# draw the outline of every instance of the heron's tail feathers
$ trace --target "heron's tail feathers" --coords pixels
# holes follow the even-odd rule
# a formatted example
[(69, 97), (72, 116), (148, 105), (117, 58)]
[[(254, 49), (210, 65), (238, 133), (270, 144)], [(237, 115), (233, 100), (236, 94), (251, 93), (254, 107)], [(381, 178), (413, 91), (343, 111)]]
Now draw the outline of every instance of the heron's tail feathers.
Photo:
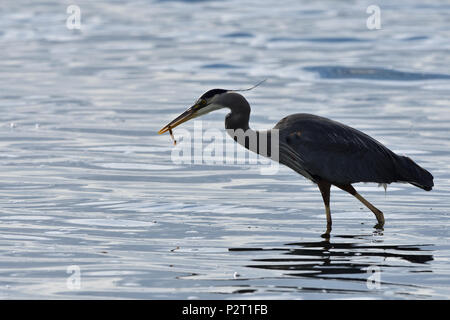
[(415, 163), (410, 157), (400, 156), (398, 159), (397, 167), (397, 171), (399, 175), (398, 180), (407, 182), (411, 184), (427, 191), (430, 191), (434, 185), (433, 181), (433, 177), (430, 172), (429, 172)]

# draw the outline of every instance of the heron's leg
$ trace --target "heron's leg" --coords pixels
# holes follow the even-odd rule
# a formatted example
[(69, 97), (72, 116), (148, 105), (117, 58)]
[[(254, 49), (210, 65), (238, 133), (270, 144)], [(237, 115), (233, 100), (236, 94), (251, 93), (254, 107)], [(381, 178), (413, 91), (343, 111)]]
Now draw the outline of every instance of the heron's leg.
[(338, 187), (354, 196), (360, 201), (375, 214), (379, 227), (383, 227), (383, 226), (385, 222), (383, 212), (378, 209), (374, 206), (357, 192), (350, 183), (346, 185), (335, 185)]
[(325, 181), (321, 180), (323, 181), (318, 182), (318, 186), (320, 191), (321, 192), (325, 207), (327, 222), (327, 230), (332, 228), (331, 227), (332, 223), (330, 207), (330, 189), (331, 185), (329, 182)]

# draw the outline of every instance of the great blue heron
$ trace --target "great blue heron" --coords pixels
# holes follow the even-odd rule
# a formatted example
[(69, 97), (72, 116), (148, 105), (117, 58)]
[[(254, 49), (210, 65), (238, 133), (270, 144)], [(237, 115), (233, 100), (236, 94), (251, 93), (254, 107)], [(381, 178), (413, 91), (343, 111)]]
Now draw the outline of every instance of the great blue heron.
[[(273, 129), (263, 132), (267, 135), (278, 129), (278, 159), (280, 163), (285, 165), (317, 184), (322, 195), (326, 213), (328, 234), (331, 229), (332, 222), (330, 208), (330, 187), (333, 185), (353, 195), (374, 213), (378, 222), (376, 228), (382, 228), (385, 222), (383, 213), (364, 198), (355, 189), (351, 184), (361, 182), (373, 182), (381, 184), (389, 184), (393, 182), (406, 182), (430, 192), (433, 186), (433, 176), (408, 157), (398, 155), (393, 152), (371, 137), (353, 128), (338, 122), (322, 117), (310, 114), (298, 113), (286, 117), (279, 121)], [(249, 129), (250, 106), (246, 99), (235, 90), (215, 89), (206, 92), (197, 100), (195, 104), (160, 130), (159, 134), (170, 131), (177, 126), (191, 119), (201, 116), (218, 109), (227, 108), (231, 110), (225, 118), (225, 129), (249, 131), (259, 138), (262, 132)], [(239, 142), (250, 150), (259, 153), (259, 149), (251, 148), (249, 141)], [(272, 150), (271, 139), (267, 139), (268, 150)]]

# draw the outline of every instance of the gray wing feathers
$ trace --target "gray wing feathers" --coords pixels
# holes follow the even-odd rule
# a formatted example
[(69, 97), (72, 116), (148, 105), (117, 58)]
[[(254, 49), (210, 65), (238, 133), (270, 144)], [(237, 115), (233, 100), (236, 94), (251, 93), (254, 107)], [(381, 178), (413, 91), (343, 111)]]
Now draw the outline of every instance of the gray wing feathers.
[(368, 182), (389, 183), (397, 181), (395, 166), (397, 155), (369, 136), (357, 130), (335, 121), (329, 119), (307, 114), (295, 114), (281, 120), (274, 128), (279, 130), (280, 144), (280, 162), (290, 167), (301, 174), (305, 172), (315, 179), (321, 178), (333, 183), (342, 184), (361, 182)]

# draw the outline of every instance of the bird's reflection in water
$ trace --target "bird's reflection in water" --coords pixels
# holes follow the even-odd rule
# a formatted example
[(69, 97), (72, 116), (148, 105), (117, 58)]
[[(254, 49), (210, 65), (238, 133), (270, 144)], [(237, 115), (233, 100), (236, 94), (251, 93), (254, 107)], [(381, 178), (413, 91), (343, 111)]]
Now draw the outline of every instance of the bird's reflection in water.
[[(253, 264), (246, 265), (247, 267), (263, 269), (284, 271), (282, 276), (291, 276), (306, 277), (312, 279), (329, 279), (359, 281), (367, 281), (369, 267), (374, 266), (381, 268), (382, 272), (402, 268), (402, 274), (407, 268), (407, 272), (432, 272), (427, 263), (433, 259), (429, 245), (385, 245), (382, 240), (374, 240), (371, 234), (368, 242), (369, 235), (337, 235), (330, 238), (326, 238), (319, 241), (286, 243), (284, 247), (274, 248), (230, 248), (229, 251), (283, 251), (279, 257), (259, 258), (252, 259)], [(356, 276), (361, 273), (361, 277)]]

